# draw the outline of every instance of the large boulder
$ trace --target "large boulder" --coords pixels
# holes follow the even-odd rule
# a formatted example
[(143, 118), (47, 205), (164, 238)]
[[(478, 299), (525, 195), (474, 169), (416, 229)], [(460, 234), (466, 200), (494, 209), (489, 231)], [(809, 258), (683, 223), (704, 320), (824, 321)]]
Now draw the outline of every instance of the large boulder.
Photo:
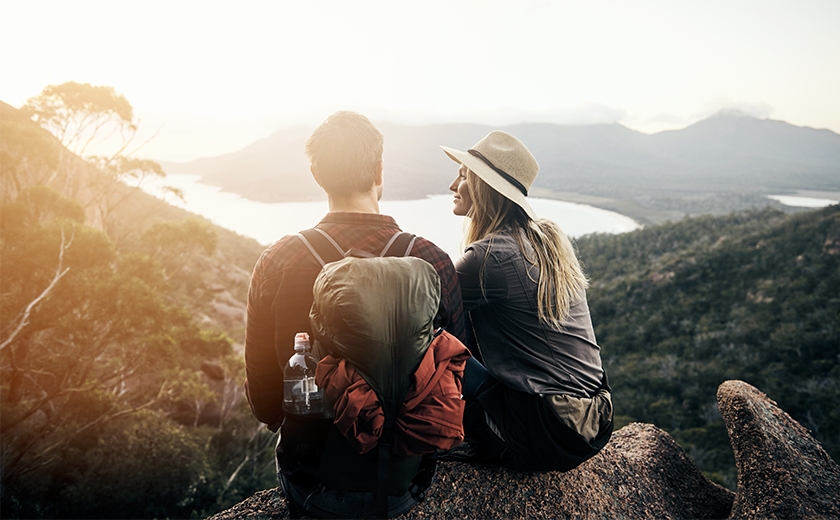
[(775, 402), (752, 386), (741, 381), (728, 381), (719, 386), (717, 395), (720, 412), (726, 424), (734, 452), (738, 473), (738, 493), (730, 517), (747, 519), (762, 518), (840, 518), (840, 468), (808, 431), (777, 406)]
[[(634, 423), (616, 432), (607, 447), (597, 456), (568, 473), (550, 472), (522, 472), (491, 465), (474, 465), (452, 462), (439, 463), (435, 482), (429, 490), (426, 499), (406, 514), (405, 518), (575, 518), (595, 515), (606, 518), (727, 518), (734, 499), (734, 493), (709, 481), (690, 460), (671, 436), (653, 425)], [(289, 513), (281, 491), (277, 488), (261, 492), (234, 507), (215, 516), (214, 520), (273, 518), (288, 518)]]
[(553, 472), (520, 472), (494, 466), (479, 466), (453, 463), (441, 465), (435, 485), (430, 489), (427, 499), (407, 515), (411, 517), (464, 518), (578, 518), (594, 516), (605, 518), (727, 518), (732, 505), (734, 493), (708, 480), (690, 460), (671, 436), (653, 425), (634, 423), (619, 430), (602, 452), (574, 470), (565, 473)]
[[(491, 465), (474, 465), (451, 462), (439, 463), (436, 479), (425, 500), (406, 514), (405, 518), (568, 518), (590, 517), (611, 518), (733, 518), (840, 518), (840, 469), (810, 434), (763, 393), (742, 381), (727, 381), (718, 388), (718, 403), (733, 446), (738, 472), (738, 490), (736, 494), (709, 481), (690, 460), (669, 434), (652, 425), (633, 423), (619, 430), (600, 454), (570, 472), (522, 472)], [(277, 488), (259, 493), (234, 507), (215, 516), (212, 520), (288, 518), (289, 513), (282, 492)]]

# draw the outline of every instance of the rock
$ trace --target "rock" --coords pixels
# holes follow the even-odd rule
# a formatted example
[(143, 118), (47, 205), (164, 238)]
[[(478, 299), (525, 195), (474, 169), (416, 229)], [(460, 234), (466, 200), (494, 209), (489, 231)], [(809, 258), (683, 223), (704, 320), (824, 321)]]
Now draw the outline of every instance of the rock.
[[(575, 518), (595, 515), (606, 518), (727, 518), (734, 499), (734, 493), (709, 481), (690, 460), (671, 436), (653, 425), (635, 423), (619, 430), (601, 453), (577, 468), (566, 473), (552, 472), (522, 472), (491, 465), (474, 465), (452, 462), (439, 463), (435, 482), (428, 492), (426, 499), (406, 514), (403, 518)], [(231, 509), (214, 516), (212, 520), (275, 518), (289, 518), (282, 492), (277, 488), (261, 492)]]
[(734, 452), (738, 471), (738, 493), (730, 518), (839, 518), (840, 512), (840, 469), (808, 431), (778, 407), (775, 402), (755, 388), (741, 381), (728, 381), (719, 386), (717, 396), (720, 412), (726, 424)]
[(258, 492), (251, 497), (227, 510), (221, 512), (209, 518), (209, 520), (242, 520), (246, 519), (253, 520), (260, 520), (289, 518), (289, 512), (284, 495), (279, 487), (272, 489)]
[[(474, 465), (452, 462), (439, 463), (435, 482), (429, 490), (426, 499), (406, 514), (404, 518), (666, 518), (840, 518), (840, 468), (806, 430), (757, 389), (741, 381), (727, 381), (719, 387), (717, 398), (733, 447), (738, 470), (738, 494), (734, 493), (709, 481), (690, 460), (670, 435), (653, 425), (634, 423), (619, 430), (600, 454), (570, 472), (522, 472), (491, 465)], [(212, 520), (287, 518), (289, 513), (281, 490), (276, 488), (261, 492), (234, 507), (215, 516)]]
[(727, 518), (734, 498), (732, 492), (709, 481), (690, 460), (671, 436), (653, 425), (634, 423), (619, 430), (601, 453), (570, 472), (520, 472), (494, 466), (483, 466), (454, 463), (440, 464), (435, 485), (429, 491), (427, 499), (408, 513), (407, 517), (464, 518), (575, 518), (594, 516), (610, 518)]

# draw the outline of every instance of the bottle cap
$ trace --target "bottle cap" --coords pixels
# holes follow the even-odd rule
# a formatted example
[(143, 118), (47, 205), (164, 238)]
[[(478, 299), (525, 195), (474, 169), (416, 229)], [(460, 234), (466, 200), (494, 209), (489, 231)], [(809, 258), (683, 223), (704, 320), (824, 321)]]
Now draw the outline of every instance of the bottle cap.
[(300, 332), (295, 335), (295, 350), (302, 350), (306, 349), (310, 347), (309, 340), (309, 335), (305, 332)]

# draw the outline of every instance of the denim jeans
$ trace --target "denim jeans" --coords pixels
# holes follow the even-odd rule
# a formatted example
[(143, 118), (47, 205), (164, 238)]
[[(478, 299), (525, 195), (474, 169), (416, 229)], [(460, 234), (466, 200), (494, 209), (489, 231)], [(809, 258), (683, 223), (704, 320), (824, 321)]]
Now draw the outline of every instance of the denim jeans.
[(462, 391), (463, 399), (468, 403), (472, 402), (476, 396), (480, 394), (482, 390), (489, 386), (495, 379), (489, 374), (484, 366), (473, 358), (469, 358), (466, 363), (462, 384)]

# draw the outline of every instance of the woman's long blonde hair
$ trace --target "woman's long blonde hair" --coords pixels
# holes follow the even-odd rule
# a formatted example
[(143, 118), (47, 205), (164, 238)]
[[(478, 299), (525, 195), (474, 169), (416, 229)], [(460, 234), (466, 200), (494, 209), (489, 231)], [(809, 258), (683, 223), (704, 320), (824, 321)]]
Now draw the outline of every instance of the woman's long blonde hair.
[[(572, 303), (583, 295), (588, 285), (588, 281), (581, 267), (572, 243), (556, 223), (547, 219), (532, 220), (522, 208), (492, 188), (472, 171), (468, 170), (467, 179), (472, 205), (468, 215), (469, 222), (465, 238), (468, 244), (489, 238), (491, 248), (494, 235), (504, 229), (509, 229), (526, 261), (539, 267), (538, 294), (538, 316), (540, 321), (555, 328), (560, 328), (569, 315)], [(531, 247), (527, 248), (523, 240), (527, 240)], [(481, 277), (483, 286), (483, 272)]]

